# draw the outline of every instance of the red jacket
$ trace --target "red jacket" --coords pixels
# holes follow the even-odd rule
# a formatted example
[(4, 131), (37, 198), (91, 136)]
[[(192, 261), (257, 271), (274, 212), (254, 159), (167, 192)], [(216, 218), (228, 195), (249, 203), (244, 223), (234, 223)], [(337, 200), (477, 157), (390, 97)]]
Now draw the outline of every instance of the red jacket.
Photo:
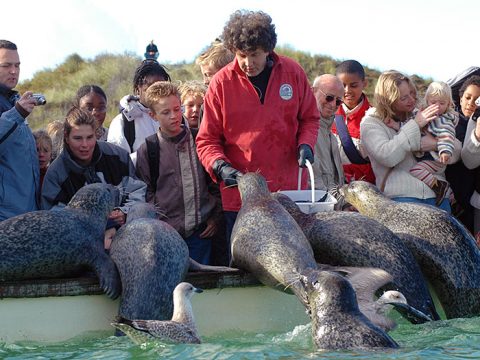
[[(210, 83), (204, 101), (204, 114), (196, 140), (199, 159), (214, 181), (217, 181), (212, 169), (213, 163), (220, 158), (226, 161), (243, 173), (258, 171), (266, 178), (270, 191), (297, 189), (298, 169), (297, 153), (299, 144), (308, 144), (314, 149), (319, 126), (319, 115), (315, 99), (304, 71), (297, 63), (290, 59), (273, 53), (274, 63), (268, 84), (263, 105), (253, 86), (235, 60), (217, 73)], [(223, 208), (227, 211), (239, 211), (241, 204), (237, 187), (225, 188), (222, 182), (221, 189)], [(303, 189), (307, 186), (306, 178), (307, 170), (304, 173)]]
[[(375, 176), (372, 169), (371, 164), (354, 164), (350, 163), (348, 164), (343, 164), (344, 173), (347, 182), (361, 179), (369, 182), (375, 185)], [(363, 103), (360, 109), (348, 115), (347, 120), (347, 129), (352, 139), (360, 140), (360, 123), (366, 112), (370, 107), (366, 94), (363, 98)], [(339, 106), (336, 114), (346, 117), (343, 106)], [(334, 134), (338, 133), (334, 122), (331, 130)]]

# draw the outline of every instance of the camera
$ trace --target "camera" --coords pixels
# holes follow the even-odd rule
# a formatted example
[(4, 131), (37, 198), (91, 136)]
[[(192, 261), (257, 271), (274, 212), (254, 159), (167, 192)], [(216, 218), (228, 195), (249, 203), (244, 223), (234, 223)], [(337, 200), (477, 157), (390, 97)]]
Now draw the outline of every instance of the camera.
[(36, 94), (32, 94), (32, 96), (35, 100), (35, 105), (37, 106), (41, 105), (45, 105), (47, 101), (46, 100), (45, 96), (42, 94), (38, 94), (38, 93)]

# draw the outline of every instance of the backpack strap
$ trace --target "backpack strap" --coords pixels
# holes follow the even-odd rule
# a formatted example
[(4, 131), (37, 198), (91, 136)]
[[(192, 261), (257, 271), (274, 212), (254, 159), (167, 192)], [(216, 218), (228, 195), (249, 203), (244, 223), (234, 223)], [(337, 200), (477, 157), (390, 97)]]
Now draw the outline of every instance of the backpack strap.
[(159, 175), (160, 148), (160, 145), (157, 133), (149, 136), (145, 139), (147, 149), (147, 153), (149, 164), (151, 184), (151, 188), (150, 190), (154, 193), (156, 190), (156, 185)]
[(370, 162), (363, 158), (360, 154), (358, 150), (355, 146), (349, 133), (343, 117), (342, 115), (335, 115), (335, 121), (337, 132), (342, 144), (345, 153), (352, 164), (367, 164)]
[(124, 135), (130, 148), (130, 152), (133, 153), (133, 146), (135, 139), (135, 124), (133, 120), (129, 122), (122, 110), (123, 128)]

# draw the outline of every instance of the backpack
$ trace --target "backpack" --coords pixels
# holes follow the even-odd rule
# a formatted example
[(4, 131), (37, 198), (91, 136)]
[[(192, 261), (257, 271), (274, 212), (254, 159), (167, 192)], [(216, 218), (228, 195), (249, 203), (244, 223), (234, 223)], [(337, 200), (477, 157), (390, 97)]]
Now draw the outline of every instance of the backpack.
[(147, 151), (148, 160), (150, 172), (150, 176), (151, 182), (150, 181), (151, 193), (155, 193), (156, 189), (156, 185), (159, 175), (160, 146), (158, 136), (155, 132), (155, 134), (148, 136), (145, 140)]
[(124, 135), (130, 148), (130, 152), (133, 153), (133, 146), (135, 139), (135, 125), (134, 121), (128, 121), (128, 120), (122, 110), (123, 129)]

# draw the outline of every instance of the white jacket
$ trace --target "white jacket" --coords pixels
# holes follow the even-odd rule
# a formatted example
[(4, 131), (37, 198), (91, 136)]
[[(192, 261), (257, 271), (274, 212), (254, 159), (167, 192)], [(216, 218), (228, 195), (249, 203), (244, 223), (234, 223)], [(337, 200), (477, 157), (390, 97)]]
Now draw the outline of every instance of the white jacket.
[(121, 99), (120, 104), (123, 109), (122, 111), (125, 115), (128, 121), (134, 121), (135, 125), (135, 140), (133, 144), (133, 152), (131, 152), (130, 147), (124, 134), (124, 130), (122, 113), (118, 114), (112, 121), (109, 128), (107, 141), (121, 147), (129, 152), (133, 163), (136, 164), (136, 152), (140, 146), (144, 143), (146, 137), (156, 133), (159, 128), (159, 123), (149, 116), (149, 109), (143, 105), (135, 98), (128, 94)]

